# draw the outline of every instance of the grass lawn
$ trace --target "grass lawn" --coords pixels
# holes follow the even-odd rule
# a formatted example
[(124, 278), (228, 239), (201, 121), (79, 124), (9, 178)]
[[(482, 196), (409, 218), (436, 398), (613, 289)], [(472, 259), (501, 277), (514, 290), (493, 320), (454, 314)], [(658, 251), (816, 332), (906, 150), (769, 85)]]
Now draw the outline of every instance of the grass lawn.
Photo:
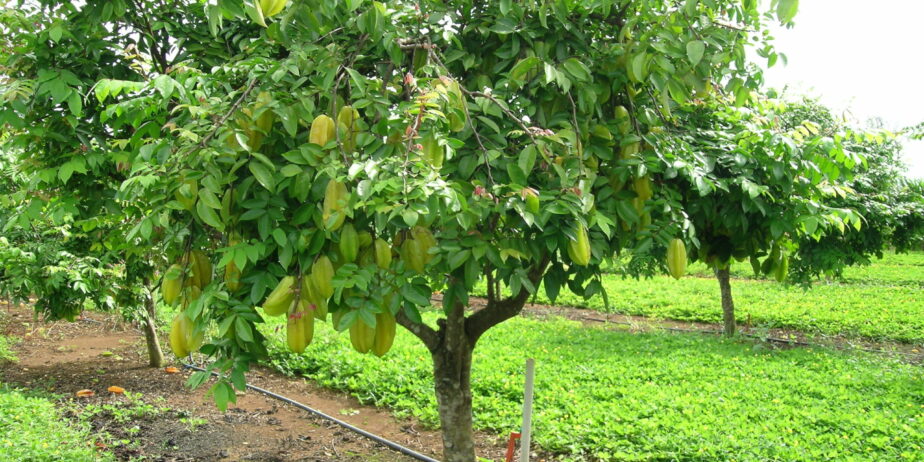
[[(585, 327), (567, 320), (540, 321), (519, 317), (494, 328), (479, 342), (473, 363), (476, 427), (503, 435), (518, 429), (522, 399), (522, 364), (528, 355), (537, 359), (535, 442), (545, 450), (558, 454), (555, 460), (776, 460), (799, 461), (836, 460), (924, 460), (924, 369), (877, 356), (812, 349), (771, 350), (762, 345), (694, 334), (649, 333), (639, 334)], [(314, 342), (302, 356), (285, 351), (281, 318), (275, 318), (265, 328), (272, 340), (270, 365), (282, 371), (311, 378), (326, 387), (348, 391), (365, 402), (389, 407), (398, 414), (415, 415), (428, 425), (438, 424), (428, 352), (416, 339), (400, 328), (393, 350), (382, 359), (353, 352), (347, 334), (335, 334), (327, 323), (319, 325)], [(425, 318), (432, 323), (436, 316), (431, 313)]]
[[(752, 274), (748, 263), (738, 263), (733, 266), (732, 290), (736, 305), (736, 317), (742, 322), (749, 319), (754, 326), (791, 328), (809, 333), (841, 334), (879, 340), (918, 343), (924, 342), (924, 253), (919, 253), (890, 255), (868, 267), (849, 268), (842, 283), (817, 283), (809, 290), (762, 280), (749, 279)], [(638, 280), (609, 275), (603, 278), (610, 301), (609, 311), (683, 321), (721, 322), (722, 316), (718, 283), (703, 265), (692, 265), (691, 275), (678, 281), (666, 276)], [(587, 300), (564, 289), (555, 304), (588, 308), (602, 311), (606, 310), (602, 297), (597, 296)], [(538, 303), (549, 303), (543, 290), (539, 290)]]

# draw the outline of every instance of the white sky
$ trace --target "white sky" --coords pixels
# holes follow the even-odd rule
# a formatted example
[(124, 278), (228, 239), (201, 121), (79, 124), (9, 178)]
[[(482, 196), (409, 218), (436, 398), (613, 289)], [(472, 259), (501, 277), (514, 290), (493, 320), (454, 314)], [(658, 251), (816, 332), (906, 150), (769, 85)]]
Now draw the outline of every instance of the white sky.
[[(802, 0), (793, 29), (777, 28), (775, 32), (777, 50), (788, 56), (788, 65), (779, 63), (765, 73), (768, 85), (778, 88), (789, 85), (791, 93), (820, 97), (822, 102), (839, 112), (845, 111), (855, 119), (862, 122), (874, 117), (881, 117), (887, 129), (896, 130), (924, 122), (924, 46), (924, 27), (920, 21), (924, 16), (924, 0)], [(906, 141), (904, 153), (910, 176), (924, 179), (924, 141)]]

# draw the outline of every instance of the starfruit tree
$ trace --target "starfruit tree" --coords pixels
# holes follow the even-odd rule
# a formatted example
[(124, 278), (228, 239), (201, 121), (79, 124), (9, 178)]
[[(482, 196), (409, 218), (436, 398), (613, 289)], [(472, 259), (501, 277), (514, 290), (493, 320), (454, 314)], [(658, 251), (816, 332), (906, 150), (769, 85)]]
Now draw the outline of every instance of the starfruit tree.
[[(3, 287), (23, 299), (35, 299), (34, 307), (46, 320), (73, 319), (86, 308), (118, 310), (128, 319), (140, 322), (144, 329), (151, 366), (160, 366), (164, 361), (156, 330), (153, 290), (156, 282), (154, 269), (162, 264), (157, 246), (141, 245), (129, 235), (146, 212), (143, 201), (129, 204), (116, 198), (118, 189), (130, 170), (125, 150), (110, 140), (143, 135), (153, 124), (127, 134), (115, 131), (100, 118), (105, 107), (104, 99), (92, 96), (98, 82), (119, 82), (104, 88), (114, 95), (140, 88), (167, 68), (150, 49), (159, 49), (146, 15), (168, 11), (179, 18), (180, 14), (154, 2), (91, 2), (87, 4), (50, 1), (4, 1), (0, 10), (0, 128), (0, 151), (10, 160), (8, 178), (16, 181), (16, 190), (3, 192), (3, 233), (20, 260), (9, 262)], [(171, 18), (165, 12), (159, 19), (168, 24)], [(169, 28), (159, 25), (160, 34)]]
[[(124, 237), (140, 250), (164, 249), (162, 299), (179, 307), (170, 342), (178, 354), (199, 350), (222, 376), (210, 391), (223, 408), (245, 384), (244, 371), (266, 351), (257, 325), (269, 316), (287, 316), (288, 345), (297, 351), (309, 343), (314, 322), (330, 322), (350, 335), (356, 349), (386, 355), (396, 323), (411, 332), (431, 351), (446, 461), (473, 461), (471, 360), (478, 339), (492, 327), (517, 315), (541, 283), (553, 298), (563, 286), (588, 296), (600, 292), (600, 267), (617, 253), (632, 252), (639, 275), (661, 270), (663, 263), (648, 251), (663, 248), (685, 229), (680, 201), (659, 195), (667, 158), (642, 145), (642, 135), (659, 126), (685, 128), (674, 119), (697, 97), (714, 91), (731, 96), (730, 104), (747, 105), (762, 79), (758, 68), (748, 63), (747, 49), (773, 64), (778, 58), (765, 31), (768, 21), (792, 21), (796, 1), (773, 1), (771, 14), (762, 11), (756, 0), (642, 0), (490, 2), (279, 0), (174, 3), (169, 9), (156, 2), (106, 2), (96, 20), (114, 22), (128, 11), (143, 12), (138, 44), (129, 49), (112, 33), (109, 48), (132, 54), (140, 73), (113, 77), (102, 70), (89, 96), (109, 106), (95, 118), (72, 121), (109, 135), (97, 149), (129, 165), (115, 197), (133, 216)], [(421, 322), (434, 292), (442, 292), (441, 316), (435, 324)], [(469, 296), (481, 282), (487, 286), (486, 306), (471, 312)], [(197, 373), (190, 381), (201, 384), (208, 376)], [(49, 102), (63, 109), (66, 99)]]
[[(854, 208), (834, 202), (833, 198), (846, 196), (851, 191), (847, 184), (864, 160), (862, 153), (844, 148), (851, 133), (822, 131), (817, 123), (803, 118), (792, 124), (783, 122), (794, 109), (784, 101), (753, 95), (747, 107), (736, 107), (723, 95), (712, 95), (678, 111), (676, 121), (683, 130), (669, 130), (666, 134), (648, 137), (670, 166), (661, 177), (661, 195), (677, 202), (684, 215), (684, 227), (691, 244), (690, 260), (703, 262), (713, 269), (719, 284), (725, 335), (735, 335), (736, 321), (729, 266), (735, 262), (749, 262), (757, 275), (769, 276), (781, 283), (788, 281), (790, 257), (798, 251), (800, 245), (824, 239), (839, 243), (837, 237), (862, 228), (862, 217)], [(807, 269), (819, 270), (818, 263), (805, 262)], [(850, 248), (846, 243), (837, 247)]]

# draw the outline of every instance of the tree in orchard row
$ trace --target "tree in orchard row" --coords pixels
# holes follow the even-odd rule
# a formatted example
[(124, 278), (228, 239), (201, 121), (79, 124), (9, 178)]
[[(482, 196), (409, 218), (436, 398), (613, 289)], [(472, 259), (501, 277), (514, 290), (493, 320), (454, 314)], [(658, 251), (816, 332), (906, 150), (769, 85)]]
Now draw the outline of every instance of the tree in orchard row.
[(840, 277), (845, 266), (870, 263), (872, 257), (882, 258), (884, 251), (891, 249), (900, 252), (912, 249), (924, 239), (924, 198), (919, 190), (915, 193), (915, 182), (904, 177), (907, 170), (901, 159), (902, 145), (896, 135), (883, 131), (862, 133), (856, 130), (846, 130), (847, 123), (836, 118), (831, 111), (813, 100), (806, 99), (790, 105), (790, 110), (781, 115), (783, 126), (794, 127), (804, 120), (812, 120), (822, 133), (851, 132), (843, 141), (844, 149), (858, 154), (865, 159), (854, 178), (844, 184), (848, 194), (829, 196), (824, 203), (829, 206), (854, 210), (862, 216), (863, 226), (859, 228), (849, 227), (838, 233), (830, 233), (818, 239), (801, 239), (792, 260), (791, 272), (794, 281), (803, 282), (819, 277)]
[[(745, 105), (762, 79), (744, 56), (748, 44), (772, 62), (778, 57), (762, 36), (766, 20), (755, 1), (688, 1), (681, 4), (659, 0), (583, 2), (366, 2), (304, 1), (251, 3), (229, 0), (213, 5), (187, 1), (180, 17), (149, 2), (110, 2), (81, 9), (52, 1), (49, 8), (75, 8), (74, 20), (123, 24), (127, 5), (147, 5), (135, 65), (142, 72), (118, 77), (99, 67), (92, 96), (110, 106), (88, 118), (76, 112), (68, 97), (22, 99), (4, 106), (4, 121), (36, 120), (31, 105), (40, 100), (52, 108), (44, 115), (67, 133), (84, 130), (99, 134), (92, 153), (106, 159), (123, 159), (129, 169), (115, 199), (121, 209), (99, 211), (119, 216), (127, 246), (143, 256), (163, 247), (175, 266), (166, 271), (163, 295), (184, 307), (179, 318), (189, 340), (208, 330), (214, 334), (201, 349), (224, 375), (211, 391), (222, 407), (244, 386), (244, 371), (266, 351), (256, 324), (281, 310), (296, 337), (305, 319), (334, 319), (339, 330), (349, 329), (358, 349), (369, 349), (370, 334), (391, 316), (420, 339), (432, 354), (446, 461), (474, 461), (470, 364), (477, 340), (491, 327), (518, 314), (540, 281), (553, 293), (565, 284), (590, 296), (600, 291), (600, 265), (619, 251), (633, 251), (642, 261), (649, 249), (662, 247), (684, 227), (681, 201), (645, 184), (668, 185), (680, 162), (705, 153), (639, 150), (642, 135), (665, 122), (687, 130), (675, 113), (692, 105), (694, 92), (708, 98), (713, 88)], [(81, 151), (50, 149), (28, 151), (32, 172), (81, 160)], [(75, 82), (51, 63), (54, 72), (43, 77), (63, 96), (84, 89), (89, 77)], [(420, 321), (434, 291), (443, 291), (443, 315), (434, 327)], [(467, 314), (468, 295), (481, 280), (489, 286), (487, 307)], [(114, 54), (125, 39), (99, 33), (99, 49)], [(74, 44), (66, 23), (39, 33)], [(773, 2), (785, 23), (793, 17), (795, 1)], [(227, 277), (212, 278), (211, 258)], [(104, 174), (87, 168), (87, 185)], [(663, 265), (649, 264), (638, 271), (653, 272)]]
[[(114, 133), (99, 119), (105, 107), (102, 100), (92, 96), (94, 85), (103, 78), (124, 82), (126, 92), (143, 87), (145, 81), (167, 71), (160, 42), (166, 24), (183, 24), (183, 13), (158, 2), (95, 2), (81, 7), (69, 2), (40, 2), (19, 3), (17, 8), (5, 8), (0, 18), (5, 33), (0, 56), (0, 99), (3, 103), (0, 119), (4, 132), (3, 151), (14, 160), (10, 167), (24, 178), (20, 192), (7, 196), (10, 220), (6, 222), (7, 234), (21, 236), (16, 247), (36, 257), (27, 265), (13, 266), (21, 272), (13, 282), (20, 297), (36, 296), (36, 309), (43, 312), (45, 319), (71, 319), (87, 306), (119, 307), (127, 318), (140, 321), (144, 328), (151, 366), (161, 366), (164, 360), (156, 333), (154, 291), (157, 281), (154, 270), (166, 263), (151, 256), (159, 254), (157, 247), (141, 247), (129, 234), (147, 212), (142, 203), (127, 204), (117, 198), (118, 188), (128, 175), (127, 151), (110, 143), (114, 135), (141, 136), (161, 128), (148, 124), (132, 133)], [(157, 15), (161, 24), (153, 29), (146, 14)], [(207, 37), (207, 27), (199, 31)], [(64, 233), (57, 237), (52, 232)]]
[[(903, 167), (899, 159), (900, 145), (886, 133), (860, 132), (836, 121), (827, 109), (812, 101), (788, 102), (765, 100), (744, 111), (734, 109), (693, 111), (685, 121), (689, 130), (684, 136), (662, 139), (662, 150), (723, 153), (711, 158), (718, 162), (696, 166), (707, 173), (703, 180), (692, 178), (678, 183), (684, 209), (692, 222), (697, 245), (692, 258), (704, 261), (715, 270), (720, 287), (725, 334), (735, 335), (736, 319), (728, 267), (735, 261), (749, 261), (756, 275), (764, 275), (782, 282), (796, 282), (806, 285), (822, 274), (839, 276), (847, 265), (864, 264), (890, 246), (900, 251), (908, 248), (922, 235), (920, 200), (902, 177)], [(759, 143), (761, 135), (775, 141)]]
[(659, 151), (693, 153), (676, 160), (665, 183), (666, 196), (675, 198), (688, 218), (694, 247), (691, 258), (702, 261), (715, 271), (720, 288), (725, 334), (731, 336), (737, 331), (729, 268), (734, 261), (749, 261), (756, 273), (768, 275), (783, 283), (787, 278), (790, 257), (802, 242), (843, 234), (845, 227), (860, 229), (861, 218), (851, 208), (830, 206), (826, 198), (846, 195), (849, 190), (838, 184), (850, 179), (852, 170), (863, 158), (844, 149), (844, 135), (839, 133), (821, 133), (817, 124), (807, 119), (788, 127), (780, 121), (792, 111), (787, 103), (759, 97), (746, 108), (737, 108), (718, 98), (677, 115), (686, 132), (659, 139)]

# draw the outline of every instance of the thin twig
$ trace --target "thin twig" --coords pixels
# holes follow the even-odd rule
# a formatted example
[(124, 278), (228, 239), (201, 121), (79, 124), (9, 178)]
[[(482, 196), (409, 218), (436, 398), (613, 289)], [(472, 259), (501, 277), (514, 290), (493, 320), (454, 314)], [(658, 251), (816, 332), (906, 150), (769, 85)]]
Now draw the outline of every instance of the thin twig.
[(579, 161), (582, 176), (586, 176), (586, 173), (584, 163), (584, 152), (583, 148), (581, 144), (581, 134), (577, 119), (577, 110), (576, 105), (570, 91), (567, 94), (572, 110), (572, 121), (574, 128), (576, 140), (576, 145), (582, 147), (579, 151)]
[(246, 88), (230, 109), (218, 122), (213, 129), (199, 144), (199, 149), (204, 148), (217, 132), (238, 109), (249, 94), (255, 87), (258, 79), (255, 76), (249, 83)]
[[(331, 117), (337, 117), (336, 99), (340, 84), (347, 74), (346, 69), (352, 67), (361, 48), (368, 37), (368, 34), (363, 34), (360, 39), (355, 51), (351, 55), (348, 61), (340, 66), (338, 70), (339, 75), (335, 84), (332, 90), (331, 101)], [(349, 161), (346, 153), (343, 148), (339, 127), (335, 127), (335, 135), (339, 151), (340, 151), (345, 166), (349, 164)]]
[(547, 162), (551, 163), (551, 153), (548, 152), (542, 144), (540, 144), (531, 131), (518, 117), (496, 99), (492, 95), (477, 91), (470, 91), (460, 86), (463, 92), (472, 96), (485, 98), (491, 101), (495, 104), (510, 118), (518, 124), (525, 133), (529, 136), (532, 141), (540, 150)]

